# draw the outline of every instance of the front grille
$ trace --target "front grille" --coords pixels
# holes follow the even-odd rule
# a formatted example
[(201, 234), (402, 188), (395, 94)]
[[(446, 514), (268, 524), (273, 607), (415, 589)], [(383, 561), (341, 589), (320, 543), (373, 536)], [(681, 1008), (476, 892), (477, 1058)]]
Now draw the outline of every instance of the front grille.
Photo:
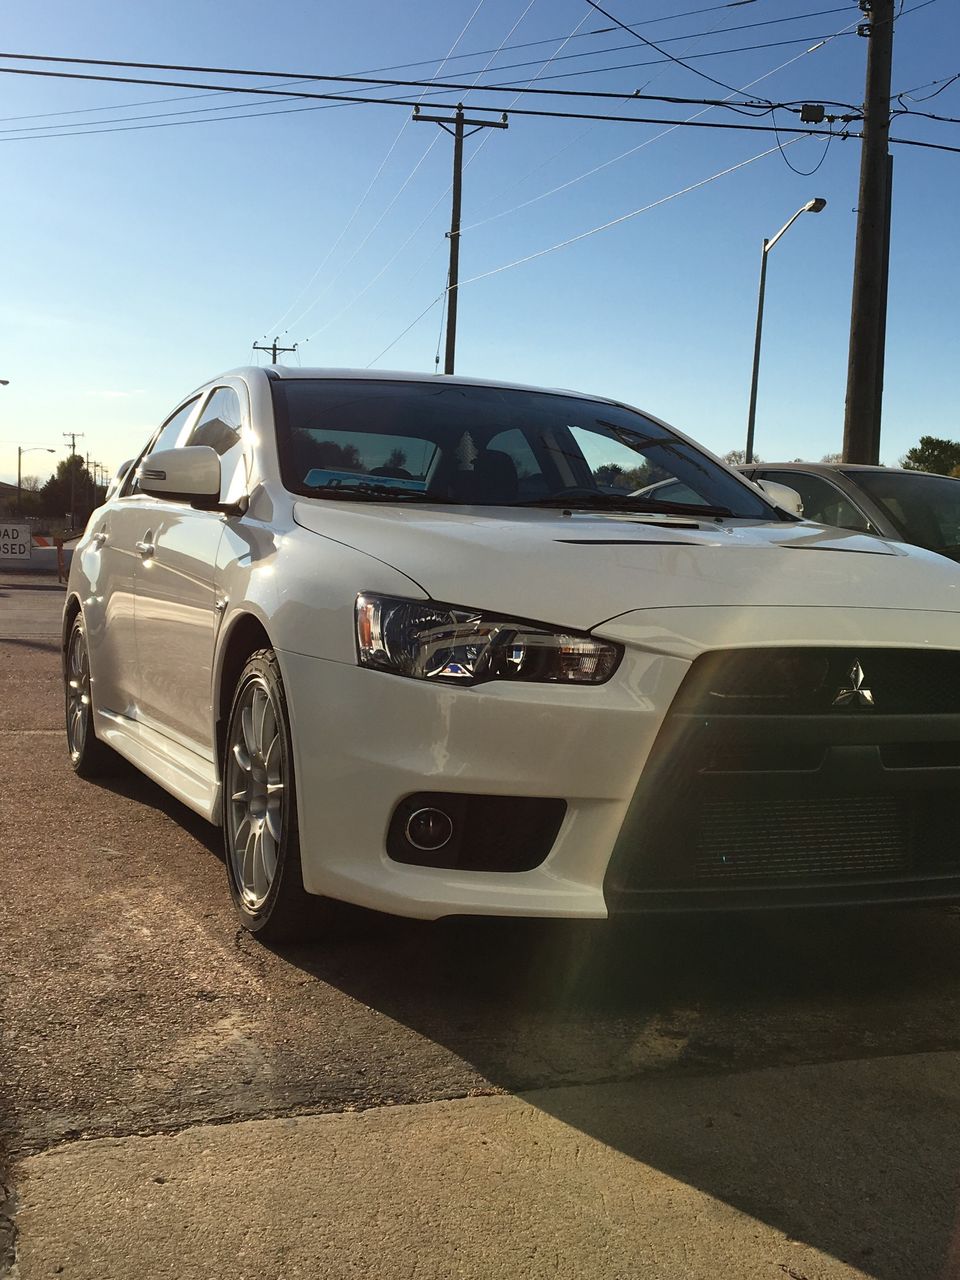
[[(766, 649), (704, 655), (693, 664), (647, 762), (608, 871), (605, 887), (610, 910), (698, 906), (896, 900), (960, 895), (960, 839), (956, 824), (960, 791), (960, 652), (897, 650)], [(858, 662), (876, 703), (833, 707), (836, 690)]]
[[(694, 663), (677, 698), (677, 710), (721, 714), (868, 714), (960, 714), (960, 651), (867, 648), (859, 649), (805, 648), (773, 648), (718, 651), (704, 655)], [(870, 700), (856, 696), (837, 702), (843, 690), (857, 691), (850, 675), (858, 666), (863, 675), (860, 687), (870, 692)]]
[[(701, 815), (697, 841), (688, 870), (698, 882), (716, 885), (747, 882), (775, 883), (826, 878), (901, 875), (920, 868), (933, 869), (926, 843), (939, 835), (936, 805), (918, 805), (916, 797), (881, 796), (759, 800), (744, 806), (740, 801), (720, 800), (707, 804)], [(949, 868), (959, 863), (952, 838), (942, 850), (944, 864)]]

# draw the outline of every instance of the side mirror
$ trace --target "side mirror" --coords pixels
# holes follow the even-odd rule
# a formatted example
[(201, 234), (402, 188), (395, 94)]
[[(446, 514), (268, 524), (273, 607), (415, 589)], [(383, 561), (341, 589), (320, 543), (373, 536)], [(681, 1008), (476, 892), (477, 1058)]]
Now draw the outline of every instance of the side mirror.
[(141, 491), (150, 495), (188, 502), (197, 506), (215, 506), (219, 503), (221, 478), (220, 458), (212, 447), (205, 445), (194, 445), (185, 447), (156, 451), (145, 458), (138, 469), (138, 480)]
[(802, 498), (797, 491), (783, 484), (763, 479), (757, 479), (752, 482), (764, 493), (766, 497), (776, 505), (798, 516), (803, 516), (804, 511)]

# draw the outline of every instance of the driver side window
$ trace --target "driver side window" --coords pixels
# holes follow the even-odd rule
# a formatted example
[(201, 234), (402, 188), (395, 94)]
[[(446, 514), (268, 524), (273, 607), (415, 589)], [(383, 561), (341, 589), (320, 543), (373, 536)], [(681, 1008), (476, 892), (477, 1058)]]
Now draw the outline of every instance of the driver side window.
[(199, 397), (196, 397), (175, 412), (164, 424), (153, 440), (143, 452), (135, 465), (131, 468), (122, 496), (133, 496), (140, 493), (137, 471), (143, 460), (155, 451), (178, 447), (183, 432), (196, 407)]

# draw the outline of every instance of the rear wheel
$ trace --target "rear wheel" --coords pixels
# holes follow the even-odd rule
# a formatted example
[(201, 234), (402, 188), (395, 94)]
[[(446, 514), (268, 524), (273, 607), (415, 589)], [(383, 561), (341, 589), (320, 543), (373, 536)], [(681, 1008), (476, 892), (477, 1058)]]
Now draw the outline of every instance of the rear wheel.
[(78, 614), (73, 623), (68, 642), (65, 666), (65, 707), (67, 742), (73, 769), (81, 777), (91, 779), (115, 772), (117, 761), (116, 754), (96, 737), (93, 721), (92, 690), (89, 655), (83, 617)]
[(245, 928), (267, 941), (287, 941), (316, 932), (321, 914), (332, 904), (305, 891), (302, 879), (293, 756), (285, 695), (276, 657), (271, 649), (254, 652), (242, 670), (233, 698), (227, 729), (223, 767), (223, 822), (227, 870), (232, 897)]

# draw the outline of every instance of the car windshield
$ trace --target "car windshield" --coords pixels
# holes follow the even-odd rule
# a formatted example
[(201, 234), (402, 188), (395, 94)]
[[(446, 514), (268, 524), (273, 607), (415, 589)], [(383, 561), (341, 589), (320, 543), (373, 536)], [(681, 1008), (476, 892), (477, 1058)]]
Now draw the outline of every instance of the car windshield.
[[(563, 394), (435, 382), (283, 378), (272, 381), (282, 479), (289, 491), (306, 496), (377, 502), (406, 501), (488, 506), (556, 505), (648, 511), (675, 511), (763, 520), (780, 518), (763, 497), (664, 426), (624, 407)], [(683, 487), (674, 490), (650, 488), (673, 481)]]
[(924, 473), (909, 474), (905, 471), (852, 471), (845, 473), (848, 478), (865, 490), (876, 503), (883, 508), (903, 536), (904, 540), (960, 560), (960, 479)]

